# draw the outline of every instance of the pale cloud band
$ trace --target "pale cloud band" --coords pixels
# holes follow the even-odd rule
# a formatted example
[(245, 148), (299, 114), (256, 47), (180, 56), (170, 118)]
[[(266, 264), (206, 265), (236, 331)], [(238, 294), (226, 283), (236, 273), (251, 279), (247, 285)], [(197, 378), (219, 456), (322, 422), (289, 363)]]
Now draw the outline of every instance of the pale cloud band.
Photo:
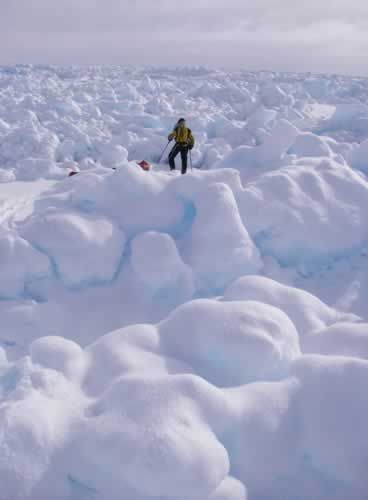
[(189, 0), (181, 3), (169, 0), (2, 0), (0, 4), (0, 64), (18, 63), (86, 64), (156, 64), (160, 65), (205, 64), (214, 66), (295, 71), (308, 71), (368, 74), (365, 63), (368, 44), (366, 25), (368, 18), (368, 2), (359, 0), (330, 0), (326, 2), (311, 0), (307, 3), (287, 0)]

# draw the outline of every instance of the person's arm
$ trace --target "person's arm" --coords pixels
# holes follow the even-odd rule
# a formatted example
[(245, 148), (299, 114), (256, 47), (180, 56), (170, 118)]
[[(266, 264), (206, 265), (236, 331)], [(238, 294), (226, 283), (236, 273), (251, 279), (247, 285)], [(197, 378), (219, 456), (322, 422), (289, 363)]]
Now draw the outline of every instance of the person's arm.
[(177, 133), (175, 128), (172, 133), (169, 134), (168, 139), (170, 141), (171, 141), (176, 138), (176, 135)]
[(189, 149), (192, 149), (194, 147), (195, 143), (195, 139), (191, 131), (190, 132), (188, 138), (188, 145)]

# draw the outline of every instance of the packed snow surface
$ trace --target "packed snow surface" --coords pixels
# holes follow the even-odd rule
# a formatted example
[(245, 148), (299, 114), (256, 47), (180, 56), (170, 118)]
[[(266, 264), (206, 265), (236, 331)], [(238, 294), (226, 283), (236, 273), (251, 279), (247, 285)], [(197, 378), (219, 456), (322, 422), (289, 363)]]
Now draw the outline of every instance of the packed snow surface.
[[(158, 69), (110, 68), (65, 68), (18, 66), (0, 70), (0, 500), (366, 500), (368, 496), (367, 466), (368, 460), (368, 268), (368, 80), (335, 76), (211, 71), (205, 68)], [(167, 157), (157, 162), (178, 117), (185, 116), (197, 140), (188, 174), (168, 173)], [(153, 169), (146, 173), (135, 162), (144, 159), (153, 163)]]

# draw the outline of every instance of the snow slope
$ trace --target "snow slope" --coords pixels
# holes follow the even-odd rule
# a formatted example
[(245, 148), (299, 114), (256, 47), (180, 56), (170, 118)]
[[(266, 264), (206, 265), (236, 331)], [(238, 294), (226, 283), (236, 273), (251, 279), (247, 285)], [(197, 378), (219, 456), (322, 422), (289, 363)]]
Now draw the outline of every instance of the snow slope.
[[(164, 499), (239, 500), (366, 500), (368, 493), (366, 476), (368, 399), (364, 385), (368, 371), (368, 222), (368, 182), (365, 164), (368, 136), (367, 80), (348, 77), (212, 71), (205, 68), (158, 69), (110, 68), (64, 68), (19, 66), (0, 68), (0, 500)], [(180, 115), (186, 116), (198, 142), (193, 152), (194, 170), (184, 176), (168, 173), (165, 160), (146, 173), (133, 160), (146, 159), (155, 162), (166, 143), (166, 135)], [(78, 175), (67, 177), (69, 170), (81, 171)]]

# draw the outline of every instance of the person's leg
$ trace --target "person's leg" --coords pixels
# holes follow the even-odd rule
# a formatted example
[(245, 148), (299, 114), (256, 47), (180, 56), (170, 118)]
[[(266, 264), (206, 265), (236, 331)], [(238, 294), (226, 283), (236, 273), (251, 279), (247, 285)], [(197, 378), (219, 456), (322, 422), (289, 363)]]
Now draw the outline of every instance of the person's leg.
[(178, 144), (175, 144), (171, 151), (169, 155), (169, 160), (170, 170), (175, 170), (175, 158), (178, 154), (180, 152), (180, 148)]
[(182, 174), (186, 174), (187, 168), (188, 150), (188, 148), (186, 147), (182, 147), (180, 152), (181, 154), (182, 167), (181, 172)]

